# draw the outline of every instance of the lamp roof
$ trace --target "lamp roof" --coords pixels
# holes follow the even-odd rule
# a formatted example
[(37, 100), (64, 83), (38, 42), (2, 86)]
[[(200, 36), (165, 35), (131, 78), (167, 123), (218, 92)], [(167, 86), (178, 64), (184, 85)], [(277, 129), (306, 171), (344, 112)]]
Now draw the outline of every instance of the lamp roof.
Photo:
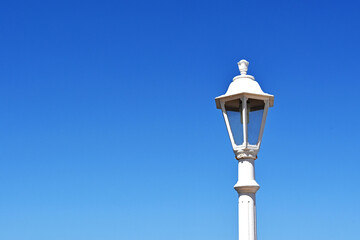
[(238, 66), (241, 74), (233, 78), (233, 82), (229, 86), (227, 91), (225, 94), (215, 98), (216, 106), (219, 110), (221, 108), (220, 103), (221, 100), (227, 101), (239, 98), (244, 94), (250, 98), (259, 99), (269, 99), (269, 104), (271, 108), (274, 103), (274, 96), (263, 92), (260, 86), (253, 76), (247, 74), (249, 62), (244, 59), (238, 62)]

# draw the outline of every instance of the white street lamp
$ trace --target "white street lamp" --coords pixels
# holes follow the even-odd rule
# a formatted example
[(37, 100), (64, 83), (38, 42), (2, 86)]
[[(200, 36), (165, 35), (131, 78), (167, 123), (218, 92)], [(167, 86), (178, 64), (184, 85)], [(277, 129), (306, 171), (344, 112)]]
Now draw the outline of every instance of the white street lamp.
[(258, 184), (255, 179), (254, 161), (257, 157), (261, 142), (265, 124), (268, 108), (273, 106), (274, 96), (263, 92), (253, 76), (247, 74), (248, 67), (249, 63), (245, 60), (241, 60), (238, 64), (241, 75), (236, 76), (225, 94), (215, 98), (217, 108), (222, 110), (223, 115), (229, 135), (233, 150), (238, 161), (238, 180), (234, 187), (239, 196), (238, 206), (239, 216), (239, 240), (256, 240), (256, 200), (255, 195), (260, 186)]

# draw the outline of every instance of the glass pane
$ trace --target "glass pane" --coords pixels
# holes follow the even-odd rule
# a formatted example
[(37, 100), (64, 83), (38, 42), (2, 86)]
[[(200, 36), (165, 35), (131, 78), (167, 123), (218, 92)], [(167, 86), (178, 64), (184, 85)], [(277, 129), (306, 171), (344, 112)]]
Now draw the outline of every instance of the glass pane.
[(234, 141), (236, 145), (240, 145), (244, 142), (243, 135), (243, 125), (241, 117), (242, 116), (241, 111), (242, 113), (242, 104), (241, 100), (237, 99), (237, 100), (230, 101), (225, 103), (225, 107), (229, 121), (230, 126)]
[(264, 101), (260, 100), (249, 99), (247, 103), (248, 115), (248, 143), (252, 145), (256, 145), (258, 143), (258, 139), (260, 132), (264, 109), (265, 104)]

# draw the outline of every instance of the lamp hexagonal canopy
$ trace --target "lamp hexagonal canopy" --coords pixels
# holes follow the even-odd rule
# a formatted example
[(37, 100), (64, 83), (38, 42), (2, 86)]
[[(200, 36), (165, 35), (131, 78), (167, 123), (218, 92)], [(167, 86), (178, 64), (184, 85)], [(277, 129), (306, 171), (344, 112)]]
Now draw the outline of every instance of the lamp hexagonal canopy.
[(268, 108), (273, 106), (274, 102), (274, 96), (263, 92), (260, 86), (252, 75), (247, 75), (247, 71), (249, 63), (245, 60), (238, 61), (238, 66), (241, 74), (233, 78), (233, 81), (225, 94), (215, 98), (217, 108), (222, 110), (224, 118), (234, 152), (237, 159), (246, 159), (244, 158), (256, 159), (260, 147), (267, 114)]

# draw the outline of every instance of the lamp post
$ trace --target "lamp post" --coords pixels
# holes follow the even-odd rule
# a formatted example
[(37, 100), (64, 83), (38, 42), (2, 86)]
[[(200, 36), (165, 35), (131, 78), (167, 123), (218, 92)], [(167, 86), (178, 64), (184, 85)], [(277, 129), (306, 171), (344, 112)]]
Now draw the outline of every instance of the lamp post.
[(268, 108), (273, 106), (274, 96), (263, 92), (253, 76), (247, 74), (248, 67), (249, 63), (245, 60), (241, 60), (238, 65), (241, 75), (236, 76), (225, 94), (215, 98), (216, 107), (222, 110), (223, 115), (235, 157), (238, 161), (238, 180), (234, 187), (238, 194), (238, 210), (239, 240), (256, 240), (256, 199), (255, 195), (260, 187), (255, 178), (254, 162), (257, 157), (261, 142), (265, 124)]

